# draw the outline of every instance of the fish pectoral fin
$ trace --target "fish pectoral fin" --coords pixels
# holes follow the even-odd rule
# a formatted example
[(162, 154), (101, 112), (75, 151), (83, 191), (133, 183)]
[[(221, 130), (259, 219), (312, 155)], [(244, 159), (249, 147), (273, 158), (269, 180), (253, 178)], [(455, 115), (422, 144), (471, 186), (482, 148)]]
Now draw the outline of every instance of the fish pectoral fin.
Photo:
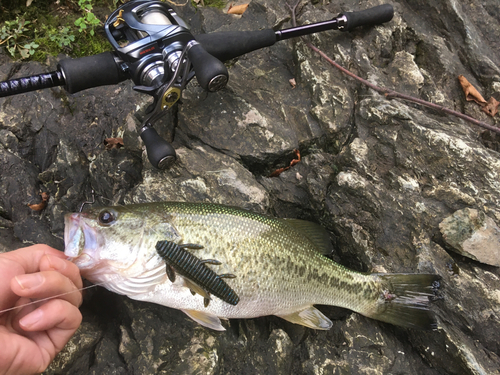
[(206, 327), (219, 331), (225, 331), (226, 329), (221, 325), (221, 321), (218, 317), (210, 313), (193, 310), (181, 310), (192, 319), (198, 323)]
[(299, 324), (313, 329), (323, 330), (327, 330), (331, 328), (333, 323), (326, 316), (313, 306), (311, 306), (303, 310), (297, 311), (293, 313), (284, 315), (275, 315), (290, 322), (295, 324)]
[(183, 284), (193, 292), (198, 294), (206, 298), (210, 299), (210, 295), (207, 291), (197, 284), (189, 279), (188, 279), (185, 277), (184, 276)]

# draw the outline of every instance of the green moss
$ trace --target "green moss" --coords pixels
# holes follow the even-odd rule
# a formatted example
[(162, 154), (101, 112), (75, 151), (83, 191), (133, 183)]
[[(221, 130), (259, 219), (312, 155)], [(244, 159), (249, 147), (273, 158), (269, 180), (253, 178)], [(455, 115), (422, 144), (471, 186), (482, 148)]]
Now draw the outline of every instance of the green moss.
[[(227, 1), (225, 0), (203, 0), (203, 5), (205, 6), (212, 7), (220, 9), (222, 9), (227, 5)], [(201, 1), (197, 4), (196, 2), (192, 0), (191, 2), (194, 7), (201, 5)]]
[[(15, 33), (16, 29), (14, 23), (28, 21), (22, 34), (17, 33), (2, 45), (14, 53), (13, 57), (17, 59), (22, 58), (44, 62), (49, 54), (55, 56), (62, 53), (74, 57), (81, 57), (99, 53), (113, 49), (104, 35), (103, 25), (96, 26), (93, 33), (90, 23), (88, 28), (83, 30), (75, 25), (75, 21), (82, 18), (82, 10), (77, 1), (60, 5), (48, 0), (35, 0), (29, 7), (25, 7), (26, 2), (12, 2), (0, 12), (0, 31), (7, 20), (11, 26), (6, 32)], [(95, 0), (85, 3), (114, 9), (116, 7), (115, 0)], [(32, 54), (27, 58), (19, 53), (25, 45), (30, 45)], [(2, 41), (8, 38), (4, 31)]]

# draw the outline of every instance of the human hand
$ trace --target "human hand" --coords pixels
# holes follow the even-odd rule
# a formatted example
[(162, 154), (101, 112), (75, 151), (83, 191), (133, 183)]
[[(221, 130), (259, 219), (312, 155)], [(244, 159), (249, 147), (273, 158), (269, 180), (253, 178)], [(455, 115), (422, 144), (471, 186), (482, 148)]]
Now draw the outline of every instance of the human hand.
[(35, 245), (6, 253), (0, 254), (0, 311), (31, 302), (31, 299), (41, 299), (66, 293), (58, 297), (5, 312), (0, 314), (0, 374), (31, 374), (43, 372), (62, 349), (80, 325), (82, 317), (78, 308), (82, 301), (82, 281), (77, 266), (66, 260), (65, 254), (45, 245)]

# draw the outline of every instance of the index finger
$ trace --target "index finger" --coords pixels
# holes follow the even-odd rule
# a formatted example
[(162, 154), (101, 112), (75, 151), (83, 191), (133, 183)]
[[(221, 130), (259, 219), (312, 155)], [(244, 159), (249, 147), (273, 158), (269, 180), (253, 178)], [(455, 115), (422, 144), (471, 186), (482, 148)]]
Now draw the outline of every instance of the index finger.
[(64, 253), (45, 245), (35, 245), (29, 247), (23, 248), (6, 253), (0, 254), (0, 273), (1, 277), (0, 282), (0, 311), (13, 306), (20, 297), (13, 292), (11, 288), (11, 279), (18, 275), (29, 273), (34, 273), (40, 271), (40, 262), (42, 258), (48, 254), (52, 256), (64, 259), (66, 258)]
[(40, 271), (47, 271), (54, 270), (60, 273), (70, 279), (76, 287), (76, 288), (81, 289), (83, 286), (82, 278), (81, 277), (79, 268), (73, 263), (65, 259), (61, 259), (53, 254), (45, 254), (40, 261)]
[(1, 254), (0, 258), (7, 259), (12, 261), (20, 265), (24, 271), (24, 273), (34, 273), (40, 271), (40, 262), (42, 258), (46, 255), (53, 255), (62, 259), (66, 259), (64, 253), (48, 246), (39, 244), (40, 245), (35, 245), (8, 252)]

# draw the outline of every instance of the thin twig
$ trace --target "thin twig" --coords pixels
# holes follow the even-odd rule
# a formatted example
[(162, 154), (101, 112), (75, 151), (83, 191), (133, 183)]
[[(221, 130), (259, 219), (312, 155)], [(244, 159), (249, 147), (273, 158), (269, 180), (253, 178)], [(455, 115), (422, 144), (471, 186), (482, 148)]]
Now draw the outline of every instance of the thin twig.
[(288, 2), (286, 3), (291, 12), (292, 16), (292, 24), (295, 28), (296, 26), (296, 9), (299, 4), (300, 4), (301, 0), (299, 0), (294, 4), (296, 5), (291, 6)]
[[(326, 60), (330, 64), (345, 74), (362, 83), (372, 89), (380, 93), (384, 94), (387, 99), (399, 99), (411, 102), (443, 112), (468, 121), (478, 126), (500, 134), (500, 128), (491, 125), (464, 114), (436, 104), (385, 88), (380, 87), (358, 76), (340, 65), (330, 58), (322, 51), (309, 42), (305, 42), (307, 46)], [(287, 5), (290, 9), (292, 13), (292, 25), (296, 28), (296, 9), (301, 0), (300, 0), (292, 7), (287, 2)]]

